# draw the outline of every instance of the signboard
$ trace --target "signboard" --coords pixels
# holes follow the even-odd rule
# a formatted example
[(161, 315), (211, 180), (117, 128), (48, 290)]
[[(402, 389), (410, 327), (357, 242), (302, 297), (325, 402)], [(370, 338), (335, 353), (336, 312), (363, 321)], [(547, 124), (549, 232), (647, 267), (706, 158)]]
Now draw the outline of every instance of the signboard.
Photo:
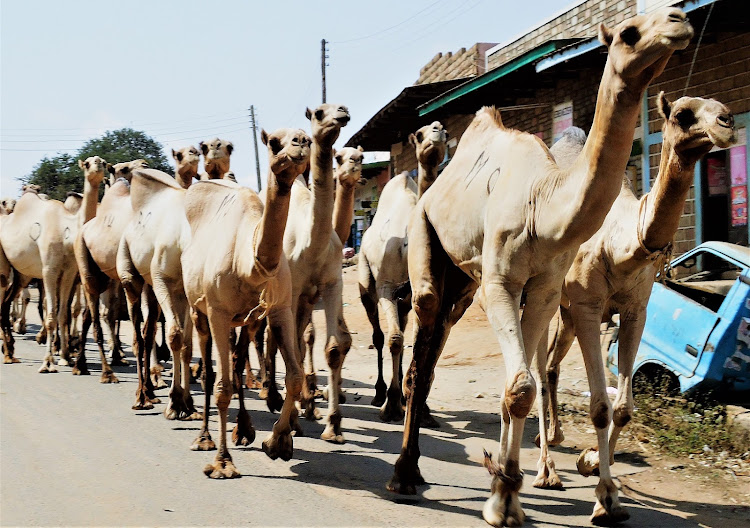
[(733, 186), (731, 196), (732, 199), (731, 204), (731, 221), (733, 227), (743, 226), (747, 225), (747, 188), (744, 184), (740, 186)]
[(562, 137), (562, 133), (568, 128), (573, 125), (573, 104), (571, 101), (553, 106), (553, 144), (559, 140)]
[(746, 185), (747, 181), (746, 149), (746, 145), (740, 145), (730, 148), (730, 167), (731, 181), (733, 186), (742, 185)]

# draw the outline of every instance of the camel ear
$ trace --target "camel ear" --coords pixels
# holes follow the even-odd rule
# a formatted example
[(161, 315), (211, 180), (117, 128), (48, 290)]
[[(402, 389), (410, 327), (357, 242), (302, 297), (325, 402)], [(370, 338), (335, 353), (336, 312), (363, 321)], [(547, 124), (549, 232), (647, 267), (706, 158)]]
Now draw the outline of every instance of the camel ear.
[(269, 137), (267, 132), (263, 129), (261, 131), (261, 138), (262, 142), (264, 145), (268, 145), (268, 139)]
[(661, 91), (657, 97), (657, 104), (658, 110), (661, 115), (665, 121), (669, 120), (671, 113), (671, 105), (668, 99), (667, 99), (664, 91)]
[(173, 158), (176, 159), (176, 153), (174, 149), (171, 149), (171, 153)]
[(199, 147), (204, 156), (206, 156), (208, 152), (208, 145), (201, 141), (199, 145)]
[(363, 147), (359, 146), (357, 146), (357, 150), (360, 152), (364, 152), (364, 151)]
[(613, 33), (604, 23), (600, 23), (598, 30), (598, 35), (599, 41), (607, 47), (611, 45), (614, 37)]
[(115, 172), (115, 170), (112, 164), (108, 163), (107, 164), (107, 170), (110, 174), (114, 174)]
[(232, 143), (231, 142), (227, 142), (226, 146), (227, 152), (230, 156), (232, 153), (234, 148)]
[(174, 159), (179, 162), (182, 162), (183, 156), (181, 152), (175, 152), (174, 150), (172, 151)]
[(312, 118), (312, 111), (308, 108), (306, 108), (306, 110), (305, 115), (308, 120), (311, 120)]
[(334, 151), (334, 157), (336, 161), (339, 165), (341, 165), (343, 160), (342, 154), (339, 152)]
[(78, 162), (78, 166), (83, 170), (84, 168), (84, 164), (83, 160), (80, 160), (79, 158)]
[(412, 133), (410, 133), (408, 139), (408, 143), (415, 147), (416, 149), (417, 145), (416, 136)]

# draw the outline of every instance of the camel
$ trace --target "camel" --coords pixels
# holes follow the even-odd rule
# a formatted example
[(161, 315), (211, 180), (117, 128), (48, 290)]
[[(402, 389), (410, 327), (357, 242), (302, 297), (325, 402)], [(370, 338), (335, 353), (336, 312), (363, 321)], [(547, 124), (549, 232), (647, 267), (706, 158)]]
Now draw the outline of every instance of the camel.
[(16, 199), (6, 197), (0, 200), (0, 215), (4, 215), (11, 214), (15, 208), (17, 201)]
[[(47, 354), (39, 370), (40, 373), (57, 372), (53, 357), (54, 337), (59, 325), (61, 342), (61, 356), (59, 364), (72, 364), (68, 343), (68, 309), (72, 289), (78, 273), (73, 247), (79, 227), (96, 214), (99, 184), (103, 181), (107, 163), (97, 155), (78, 162), (84, 174), (84, 193), (82, 205), (76, 214), (67, 211), (61, 202), (54, 200), (42, 200), (35, 192), (25, 192), (19, 200), (13, 214), (5, 217), (0, 235), (0, 244), (9, 263), (19, 274), (19, 286), (24, 287), (32, 278), (43, 279), (45, 284), (46, 312), (44, 325), (47, 331)], [(12, 358), (12, 337), (6, 332), (5, 355)], [(7, 309), (3, 301), (3, 313)]]
[[(198, 167), (200, 160), (200, 152), (194, 146), (191, 146), (176, 150), (172, 149), (172, 156), (176, 164), (175, 179), (179, 185), (186, 189), (191, 185), (193, 179), (199, 180)], [(231, 142), (227, 148), (231, 153)]]
[[(338, 165), (334, 173), (335, 195), (333, 214), (333, 227), (343, 246), (350, 236), (354, 210), (354, 194), (356, 185), (361, 181), (361, 173), (364, 156), (362, 146), (356, 148), (345, 147), (333, 154)], [(315, 328), (310, 319), (305, 329), (303, 337), (306, 348), (307, 357), (312, 358), (315, 338)], [(261, 375), (265, 382), (266, 371), (262, 365)], [(340, 403), (345, 403), (345, 396), (340, 393)], [(327, 393), (323, 396), (327, 398)]]
[[(199, 146), (204, 158), (204, 171), (200, 176), (200, 180), (217, 179), (231, 179), (227, 174), (230, 170), (230, 158), (234, 148), (232, 143), (218, 138), (205, 142), (200, 142)], [(231, 177), (235, 177), (232, 172)]]
[[(640, 199), (636, 198), (627, 178), (623, 178), (621, 190), (601, 229), (580, 247), (563, 285), (563, 299), (558, 310), (556, 335), (549, 345), (550, 358), (540, 352), (538, 360), (543, 388), (549, 383), (549, 391), (541, 391), (545, 398), (539, 426), (546, 428), (546, 408), (551, 413), (551, 425), (547, 437), (550, 444), (559, 444), (564, 438), (557, 415), (557, 388), (561, 363), (577, 335), (584, 357), (590, 384), (592, 417), (612, 417), (607, 440), (604, 420), (594, 422), (601, 443), (599, 448), (586, 449), (578, 459), (578, 470), (585, 476), (601, 473), (601, 466), (614, 464), (614, 450), (621, 431), (633, 415), (632, 370), (646, 318), (646, 309), (657, 271), (662, 273), (664, 259), (671, 249), (689, 190), (693, 182), (695, 164), (715, 146), (726, 149), (735, 141), (734, 118), (727, 107), (712, 99), (683, 97), (671, 104), (662, 91), (657, 98), (658, 109), (664, 120), (660, 169), (652, 190)], [(606, 322), (615, 312), (620, 314), (618, 362), (618, 391), (613, 410), (606, 392), (606, 382), (599, 341), (599, 322)]]
[[(483, 518), (492, 526), (520, 525), (526, 519), (518, 496), (523, 479), (519, 464), (520, 448), (525, 419), (536, 397), (536, 386), (529, 365), (554, 314), (559, 303), (563, 280), (580, 244), (592, 236), (602, 224), (619, 191), (621, 179), (629, 157), (643, 93), (653, 78), (661, 73), (675, 49), (685, 49), (694, 33), (683, 11), (671, 8), (629, 18), (611, 29), (601, 24), (598, 36), (609, 52), (601, 81), (591, 133), (580, 155), (568, 170), (559, 169), (545, 144), (536, 136), (505, 128), (496, 108), (481, 108), (461, 139), (453, 159), (419, 201), (409, 224), (408, 268), (416, 321), (414, 356), (404, 384), (407, 389), (407, 409), (401, 453), (387, 489), (411, 495), (423, 481), (419, 468), (419, 419), (434, 376), (434, 368), (452, 327), (463, 315), (480, 286), (483, 306), (504, 354), (507, 378), (501, 404), (502, 425), (499, 464), (486, 453), (485, 466), (492, 476), (491, 495), (483, 507)], [(615, 522), (623, 517), (612, 477), (603, 471), (593, 518), (596, 523)], [(521, 293), (527, 294), (523, 317), (519, 317)], [(596, 423), (606, 422), (609, 417), (596, 415)]]
[[(351, 338), (343, 317), (342, 243), (333, 228), (332, 216), (334, 207), (333, 146), (342, 128), (350, 121), (348, 109), (342, 105), (324, 104), (312, 111), (308, 108), (305, 116), (311, 121), (312, 141), (310, 164), (311, 190), (301, 176), (292, 184), (290, 212), (284, 236), (284, 249), (292, 274), (292, 312), (295, 316), (297, 345), (301, 364), (304, 358), (304, 332), (318, 298), (322, 298), (327, 325), (325, 353), (330, 373), (328, 388), (329, 404), (326, 427), (320, 437), (328, 442), (341, 443), (345, 441), (341, 432), (340, 391), (341, 367), (351, 344)], [(317, 419), (318, 414), (314, 404), (316, 378), (311, 354), (306, 365), (305, 383), (302, 390), (301, 405), (307, 419)], [(267, 353), (272, 362), (268, 374), (273, 382), (275, 373), (274, 363), (276, 343), (270, 338)], [(269, 383), (268, 406), (273, 410), (275, 383)], [(299, 423), (294, 425), (299, 431)]]
[(130, 181), (134, 169), (147, 166), (147, 162), (141, 159), (109, 166), (111, 185), (106, 191), (95, 217), (84, 224), (76, 238), (75, 247), (75, 255), (88, 312), (84, 314), (79, 349), (73, 373), (79, 375), (89, 375), (85, 353), (85, 344), (89, 326), (93, 323), (94, 338), (99, 350), (102, 366), (101, 383), (119, 383), (106, 358), (104, 347), (100, 313), (100, 298), (106, 292), (106, 320), (113, 340), (112, 357), (112, 364), (127, 364), (123, 359), (116, 322), (120, 286), (116, 268), (117, 249), (123, 232), (133, 215), (130, 199)]
[[(376, 393), (371, 405), (382, 406), (379, 415), (386, 422), (402, 420), (404, 416), (402, 401), (402, 364), (404, 333), (411, 305), (410, 295), (399, 298), (397, 291), (408, 279), (407, 254), (407, 229), (410, 218), (418, 199), (436, 179), (438, 165), (443, 161), (446, 150), (447, 133), (441, 123), (436, 121), (409, 135), (409, 141), (415, 148), (419, 166), (417, 185), (407, 173), (402, 173), (386, 184), (381, 195), (376, 214), (370, 227), (363, 236), (358, 265), (360, 297), (373, 329), (373, 342), (378, 354), (378, 377), (375, 387)], [(392, 365), (391, 385), (387, 390), (383, 375), (383, 361), (382, 350), (385, 342), (391, 351)], [(383, 310), (387, 323), (388, 339), (386, 340), (379, 323), (379, 309)], [(426, 409), (422, 416), (423, 426), (438, 426)]]
[(293, 193), (292, 185), (309, 161), (311, 140), (303, 130), (281, 129), (273, 133), (261, 132), (262, 141), (268, 148), (270, 167), (267, 185), (265, 206), (254, 191), (225, 180), (199, 183), (187, 192), (186, 209), (193, 236), (182, 258), (186, 288), (204, 365), (202, 374), (206, 390), (206, 402), (202, 431), (192, 448), (204, 450), (214, 447), (208, 429), (211, 358), (208, 352), (208, 342), (211, 338), (217, 353), (217, 369), (214, 387), (216, 404), (219, 410), (219, 447), (214, 463), (206, 466), (203, 472), (212, 479), (239, 477), (227, 447), (226, 437), (227, 411), (234, 385), (239, 394), (240, 410), (232, 436), (236, 445), (250, 445), (256, 435), (245, 407), (240, 378), (247, 343), (235, 348), (239, 356), (234, 361), (234, 377), (230, 361), (230, 331), (236, 327), (248, 327), (249, 332), (240, 334), (252, 337), (265, 316), (280, 348), (286, 367), (286, 395), (279, 420), (274, 424), (271, 434), (262, 444), (263, 450), (271, 459), (289, 460), (293, 454), (292, 425), (298, 415), (294, 404), (302, 388), (303, 376), (296, 348), (295, 326), (292, 309), (292, 281), (282, 242)]
[[(158, 400), (154, 398), (149, 366), (159, 308), (164, 314), (167, 336), (167, 343), (173, 358), (173, 377), (167, 405), (164, 414), (167, 419), (197, 420), (202, 417), (196, 410), (189, 390), (192, 328), (187, 301), (183, 286), (183, 277), (180, 259), (183, 250), (189, 242), (191, 234), (184, 207), (186, 190), (183, 185), (189, 186), (192, 177), (181, 179), (186, 173), (180, 163), (194, 165), (194, 157), (188, 156), (180, 160), (175, 158), (178, 164), (177, 176), (180, 183), (165, 173), (150, 169), (133, 170), (130, 193), (133, 216), (125, 228), (119, 244), (116, 261), (117, 273), (125, 291), (134, 334), (133, 346), (136, 357), (139, 382), (133, 410), (151, 409)], [(139, 325), (145, 319), (142, 331)]]
[[(20, 334), (26, 334), (25, 312), (30, 301), (30, 294), (28, 288), (23, 288), (19, 295), (16, 297), (11, 306), (10, 317), (13, 324), (13, 331)], [(0, 216), (12, 214), (15, 208), (16, 203), (16, 199), (10, 198), (3, 198), (0, 202)], [(3, 295), (0, 295), (1, 300)]]

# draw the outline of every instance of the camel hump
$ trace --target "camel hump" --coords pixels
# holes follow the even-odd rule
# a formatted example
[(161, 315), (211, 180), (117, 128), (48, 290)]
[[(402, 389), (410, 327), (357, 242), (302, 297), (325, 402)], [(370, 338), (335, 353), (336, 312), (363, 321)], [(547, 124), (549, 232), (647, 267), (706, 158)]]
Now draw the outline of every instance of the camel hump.
[[(207, 180), (197, 182), (191, 185), (186, 194), (185, 207), (187, 219), (192, 228), (213, 217), (225, 216), (231, 211), (245, 210), (247, 207), (256, 208), (262, 213), (263, 205), (255, 191), (241, 186), (230, 181), (218, 180)], [(239, 204), (240, 209), (236, 209)]]
[(133, 210), (137, 211), (151, 200), (164, 192), (184, 191), (180, 185), (168, 174), (155, 169), (140, 168), (133, 171), (131, 183), (131, 198)]
[(553, 156), (558, 166), (563, 169), (569, 168), (573, 163), (583, 149), (587, 138), (586, 133), (581, 129), (577, 127), (571, 126), (564, 131), (561, 138), (550, 148), (550, 152)]
[(505, 129), (501, 116), (501, 111), (494, 106), (484, 106), (476, 113), (475, 121), (491, 124), (501, 129)]

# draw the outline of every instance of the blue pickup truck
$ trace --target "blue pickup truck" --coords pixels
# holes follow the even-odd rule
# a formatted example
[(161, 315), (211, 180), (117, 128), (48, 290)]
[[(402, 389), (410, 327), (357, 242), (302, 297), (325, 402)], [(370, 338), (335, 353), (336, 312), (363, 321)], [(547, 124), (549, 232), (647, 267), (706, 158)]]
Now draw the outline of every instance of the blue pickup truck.
[[(663, 279), (654, 283), (647, 310), (647, 320), (634, 365), (634, 374), (668, 374), (683, 393), (706, 389), (719, 389), (743, 400), (750, 398), (750, 248), (723, 242), (706, 242), (673, 260)], [(614, 330), (608, 349), (607, 364), (612, 373), (617, 374), (617, 331)]]

